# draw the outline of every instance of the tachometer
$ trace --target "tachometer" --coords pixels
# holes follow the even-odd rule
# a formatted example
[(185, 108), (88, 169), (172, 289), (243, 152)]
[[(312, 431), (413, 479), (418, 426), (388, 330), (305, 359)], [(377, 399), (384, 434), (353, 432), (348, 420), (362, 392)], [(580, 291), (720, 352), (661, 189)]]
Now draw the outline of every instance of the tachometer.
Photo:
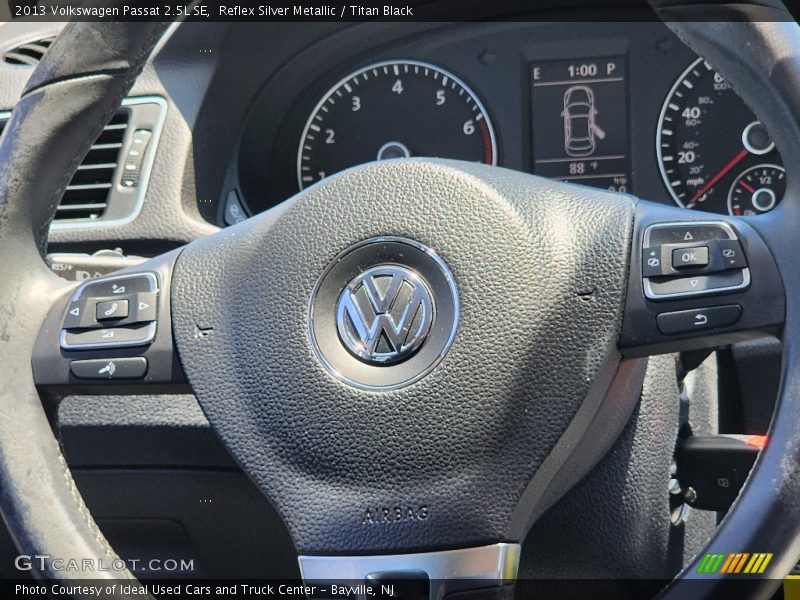
[[(662, 177), (669, 192), (677, 204), (683, 207), (733, 215), (754, 213), (745, 206), (750, 201), (756, 213), (770, 210), (781, 198), (785, 185), (776, 185), (760, 194), (755, 200), (746, 200), (743, 194), (751, 184), (745, 178), (760, 165), (769, 164), (783, 172), (781, 159), (765, 127), (736, 94), (729, 84), (705, 60), (697, 59), (675, 82), (662, 108), (657, 130), (657, 154)], [(737, 192), (733, 186), (744, 180)]]
[(400, 60), (374, 64), (363, 68), (343, 79), (324, 95), (313, 111), (302, 134), (298, 153), (297, 174), (300, 190), (327, 176), (352, 166), (371, 161), (415, 156), (449, 158), (495, 164), (497, 153), (495, 135), (489, 116), (481, 102), (467, 85), (451, 73), (433, 65), (412, 60)]

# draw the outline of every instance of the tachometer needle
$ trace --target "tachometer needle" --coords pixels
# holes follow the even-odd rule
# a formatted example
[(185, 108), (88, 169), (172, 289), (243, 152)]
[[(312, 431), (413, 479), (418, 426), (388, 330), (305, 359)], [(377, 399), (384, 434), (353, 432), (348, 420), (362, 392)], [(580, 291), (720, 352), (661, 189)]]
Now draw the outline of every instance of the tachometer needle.
[(732, 159), (716, 174), (695, 194), (687, 205), (687, 208), (693, 208), (699, 199), (704, 195), (721, 179), (742, 160), (748, 155), (747, 149), (743, 149)]

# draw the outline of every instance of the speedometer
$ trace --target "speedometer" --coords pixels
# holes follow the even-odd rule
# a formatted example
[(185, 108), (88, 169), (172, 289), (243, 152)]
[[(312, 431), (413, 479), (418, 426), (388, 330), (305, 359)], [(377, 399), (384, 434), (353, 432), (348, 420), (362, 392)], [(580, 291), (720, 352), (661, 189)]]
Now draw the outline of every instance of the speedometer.
[(781, 159), (765, 127), (736, 94), (729, 84), (704, 60), (698, 59), (689, 66), (674, 84), (664, 103), (659, 120), (657, 134), (657, 153), (661, 174), (668, 191), (677, 204), (685, 208), (736, 215), (763, 212), (772, 209), (781, 198), (783, 186), (774, 186), (754, 200), (744, 198), (750, 188), (757, 189), (747, 182), (758, 166), (768, 164), (783, 173)]
[(495, 164), (497, 151), (494, 131), (488, 114), (481, 102), (467, 85), (450, 72), (427, 63), (408, 60), (401, 60), (372, 64), (349, 75), (331, 88), (322, 98), (313, 111), (301, 136), (297, 162), (298, 185), (302, 189), (342, 169), (371, 161), (415, 156), (449, 158)]

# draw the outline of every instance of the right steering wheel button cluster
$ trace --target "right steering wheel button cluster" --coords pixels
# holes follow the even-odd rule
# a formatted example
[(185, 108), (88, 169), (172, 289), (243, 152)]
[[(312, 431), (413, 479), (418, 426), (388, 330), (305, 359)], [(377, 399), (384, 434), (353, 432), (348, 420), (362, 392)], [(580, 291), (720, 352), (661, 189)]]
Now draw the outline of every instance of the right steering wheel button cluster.
[(697, 296), (747, 288), (750, 283), (750, 275), (745, 255), (734, 229), (725, 222), (688, 224), (684, 223), (671, 223), (652, 225), (645, 231), (642, 256), (642, 269), (644, 292), (648, 299), (655, 300)]
[(682, 220), (673, 210), (642, 202), (638, 207), (632, 268), (629, 275), (628, 296), (619, 346), (624, 356), (633, 357), (711, 348), (765, 335), (775, 335), (784, 318), (783, 286), (772, 255), (757, 231), (748, 222), (723, 219)]

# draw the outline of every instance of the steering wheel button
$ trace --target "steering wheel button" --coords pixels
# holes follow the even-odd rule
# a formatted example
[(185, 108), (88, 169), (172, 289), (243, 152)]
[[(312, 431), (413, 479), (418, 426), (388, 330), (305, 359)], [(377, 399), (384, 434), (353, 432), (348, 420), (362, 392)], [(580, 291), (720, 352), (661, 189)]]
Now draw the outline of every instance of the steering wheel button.
[(642, 271), (643, 277), (655, 277), (665, 274), (665, 266), (662, 257), (662, 248), (659, 246), (643, 247), (642, 256)]
[(707, 275), (695, 275), (664, 278), (644, 278), (644, 285), (645, 295), (652, 300), (665, 300), (684, 297), (711, 294), (747, 288), (750, 282), (750, 275), (747, 269), (725, 271)]
[(129, 301), (121, 299), (119, 300), (113, 300), (98, 302), (96, 305), (95, 313), (97, 321), (116, 320), (127, 318), (129, 314)]
[(671, 335), (711, 329), (732, 325), (739, 320), (742, 310), (740, 305), (728, 305), (722, 306), (694, 309), (674, 312), (662, 313), (657, 316), (657, 325), (660, 332), (666, 335)]
[(156, 320), (157, 293), (138, 293), (132, 300), (131, 320), (134, 322), (147, 322)]
[(127, 357), (123, 358), (80, 360), (70, 362), (70, 371), (76, 378), (101, 380), (118, 379), (136, 379), (145, 377), (148, 365), (145, 357)]
[(742, 248), (740, 244), (737, 240), (721, 240), (716, 242), (721, 254), (723, 262), (725, 268), (729, 269), (744, 268), (748, 266), (748, 264)]
[(678, 269), (690, 267), (706, 267), (709, 263), (709, 251), (707, 246), (702, 246), (698, 247), (688, 247), (676, 249), (672, 251), (672, 264), (673, 268)]
[(63, 327), (64, 329), (78, 328), (83, 327), (82, 322), (85, 310), (85, 303), (78, 301), (70, 303), (64, 320)]
[(153, 341), (156, 330), (156, 322), (139, 325), (101, 328), (79, 331), (62, 331), (61, 338), (61, 348), (68, 350), (77, 350), (97, 348), (122, 347), (145, 345)]
[(74, 299), (85, 298), (117, 298), (126, 297), (136, 293), (157, 292), (157, 281), (155, 275), (150, 273), (127, 276), (119, 276), (87, 282), (78, 288)]
[(686, 243), (700, 243), (712, 240), (735, 239), (735, 235), (728, 225), (712, 223), (696, 224), (687, 223), (683, 224), (656, 225), (651, 227), (647, 233), (647, 242), (651, 245), (656, 245)]

